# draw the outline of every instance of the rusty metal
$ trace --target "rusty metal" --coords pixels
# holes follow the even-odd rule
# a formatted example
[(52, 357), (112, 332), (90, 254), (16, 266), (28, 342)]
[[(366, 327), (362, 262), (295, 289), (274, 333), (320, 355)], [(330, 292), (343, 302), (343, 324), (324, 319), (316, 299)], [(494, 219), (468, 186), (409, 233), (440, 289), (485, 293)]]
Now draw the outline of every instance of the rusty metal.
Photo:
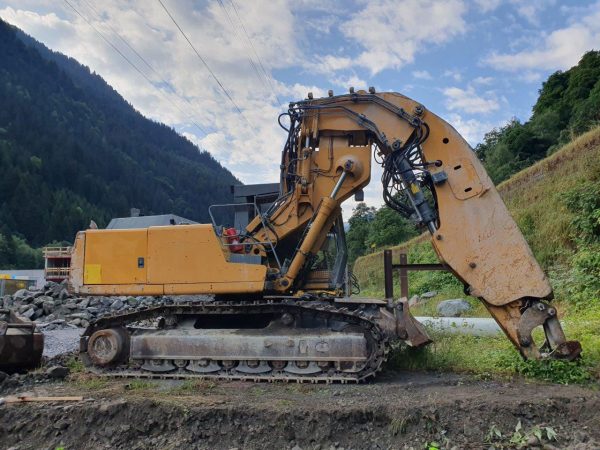
[(90, 357), (94, 364), (103, 367), (114, 365), (122, 361), (126, 358), (128, 350), (128, 334), (125, 330), (116, 328), (111, 328), (96, 331), (90, 337), (87, 346), (87, 350)]
[[(191, 376), (233, 379), (246, 379), (256, 377), (295, 379), (305, 377), (318, 377), (320, 381), (360, 381), (374, 376), (386, 359), (388, 335), (375, 321), (379, 309), (379, 305), (342, 305), (338, 308), (326, 301), (299, 301), (281, 299), (277, 301), (192, 303), (180, 305), (169, 305), (101, 319), (89, 326), (81, 340), (81, 355), (85, 364), (96, 371), (121, 376), (137, 366), (137, 373), (142, 374), (149, 372), (157, 376), (185, 374), (184, 378)], [(100, 366), (93, 361), (89, 346), (91, 337), (100, 331), (116, 328), (141, 320), (152, 320), (161, 317), (177, 317), (172, 328), (145, 330), (131, 328), (131, 360), (114, 367)], [(278, 327), (236, 330), (210, 329), (197, 329), (192, 326), (200, 316), (212, 315), (243, 314), (273, 314)], [(295, 328), (301, 315), (309, 323), (331, 323), (333, 328), (326, 330), (318, 328)], [(295, 317), (294, 326), (282, 326), (281, 316), (287, 313)], [(223, 339), (221, 347), (213, 347), (220, 335)]]
[[(393, 311), (379, 304), (361, 304), (343, 303), (338, 306), (326, 300), (302, 301), (284, 298), (266, 300), (231, 302), (222, 301), (169, 305), (102, 318), (89, 326), (80, 342), (81, 356), (85, 364), (94, 372), (114, 376), (129, 376), (181, 378), (198, 377), (203, 378), (268, 380), (338, 382), (363, 381), (375, 375), (381, 368), (392, 340), (398, 339), (398, 322)], [(106, 336), (108, 330), (124, 330), (126, 325), (129, 332), (130, 357), (114, 365), (114, 350), (108, 351), (110, 364), (98, 364), (98, 350), (94, 350), (94, 336)], [(249, 329), (225, 328), (212, 328), (214, 322), (210, 316), (218, 320), (243, 314), (259, 322), (258, 314), (270, 317), (270, 324)], [(410, 330), (400, 330), (400, 334), (409, 338), (408, 344), (416, 345), (425, 343), (414, 330), (414, 321), (406, 309), (399, 316)], [(162, 317), (171, 319), (159, 323), (171, 323), (161, 328), (135, 328), (130, 324), (143, 320), (157, 320)], [(113, 342), (119, 334), (109, 333)], [(209, 328), (203, 328), (199, 323), (210, 324)]]
[(407, 254), (403, 252), (399, 254), (400, 263), (395, 265), (392, 261), (392, 250), (384, 250), (384, 274), (385, 296), (387, 299), (394, 298), (393, 289), (393, 276), (394, 270), (398, 270), (400, 282), (400, 298), (408, 298), (409, 294), (409, 284), (408, 271), (449, 271), (450, 269), (445, 264), (426, 264), (422, 263), (414, 264), (409, 264), (408, 261)]
[(8, 315), (8, 321), (0, 321), (0, 370), (9, 373), (19, 372), (36, 368), (40, 365), (44, 344), (44, 335), (36, 328), (35, 324), (24, 317), (18, 315), (11, 310), (0, 310), (0, 314), (4, 314)]
[(401, 298), (405, 298), (408, 299), (409, 294), (409, 290), (408, 281), (409, 283), (407, 267), (404, 267), (407, 265), (408, 261), (407, 255), (404, 253), (400, 253), (400, 265), (398, 265), (399, 272), (400, 288), (401, 294)]
[(396, 333), (409, 345), (415, 347), (426, 345), (432, 342), (422, 324), (415, 319), (409, 312), (408, 300), (405, 298), (401, 298), (396, 304), (395, 309), (397, 328)]
[(385, 298), (388, 299), (393, 299), (393, 273), (392, 258), (392, 254), (391, 250), (384, 250), (384, 276)]

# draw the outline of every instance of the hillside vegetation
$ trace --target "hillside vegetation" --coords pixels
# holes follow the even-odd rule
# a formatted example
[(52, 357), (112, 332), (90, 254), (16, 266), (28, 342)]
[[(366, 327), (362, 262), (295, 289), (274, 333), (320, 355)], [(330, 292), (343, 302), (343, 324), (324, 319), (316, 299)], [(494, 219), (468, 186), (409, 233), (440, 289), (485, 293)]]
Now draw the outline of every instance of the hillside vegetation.
[(530, 119), (523, 123), (515, 118), (503, 127), (490, 131), (475, 149), (495, 183), (505, 180), (518, 171), (545, 157), (587, 130), (600, 123), (600, 51), (590, 51), (585, 54), (577, 65), (566, 71), (558, 71), (550, 76), (542, 85)]
[(30, 268), (40, 264), (40, 254), (28, 246), (38, 247), (53, 241), (72, 241), (77, 230), (87, 227), (92, 218), (102, 228), (112, 217), (128, 215), (131, 207), (141, 208), (143, 214), (173, 213), (198, 221), (208, 221), (207, 207), (213, 203), (226, 203), (230, 201), (230, 185), (240, 183), (211, 156), (165, 125), (144, 118), (100, 77), (70, 58), (51, 51), (1, 20), (0, 21), (0, 268)]

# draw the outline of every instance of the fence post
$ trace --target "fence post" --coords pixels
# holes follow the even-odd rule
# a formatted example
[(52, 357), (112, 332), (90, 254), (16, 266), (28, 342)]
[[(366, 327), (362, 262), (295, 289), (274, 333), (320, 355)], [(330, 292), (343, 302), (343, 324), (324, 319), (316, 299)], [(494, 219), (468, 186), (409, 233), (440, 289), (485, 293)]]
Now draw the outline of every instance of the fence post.
[(393, 299), (393, 277), (392, 254), (392, 250), (384, 250), (384, 277), (385, 299)]
[[(401, 297), (408, 299), (409, 294), (408, 275), (408, 270), (405, 268), (400, 268), (399, 271)], [(408, 263), (407, 253), (402, 252), (399, 256), (400, 256), (400, 264), (403, 265), (409, 264)]]

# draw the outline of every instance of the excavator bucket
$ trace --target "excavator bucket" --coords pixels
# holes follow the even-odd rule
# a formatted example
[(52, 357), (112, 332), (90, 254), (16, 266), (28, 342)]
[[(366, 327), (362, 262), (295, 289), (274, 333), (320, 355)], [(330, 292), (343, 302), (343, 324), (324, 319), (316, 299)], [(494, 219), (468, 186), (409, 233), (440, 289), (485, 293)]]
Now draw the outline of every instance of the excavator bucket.
[(405, 341), (410, 347), (420, 347), (428, 344), (432, 342), (423, 325), (413, 317), (409, 310), (408, 299), (404, 298), (399, 299), (396, 305), (396, 318), (397, 328), (396, 335)]
[(35, 324), (27, 319), (16, 314), (12, 311), (4, 310), (0, 310), (0, 314), (6, 315), (8, 320), (0, 320), (0, 370), (9, 373), (20, 372), (36, 368), (40, 365), (44, 344), (44, 335), (37, 329)]

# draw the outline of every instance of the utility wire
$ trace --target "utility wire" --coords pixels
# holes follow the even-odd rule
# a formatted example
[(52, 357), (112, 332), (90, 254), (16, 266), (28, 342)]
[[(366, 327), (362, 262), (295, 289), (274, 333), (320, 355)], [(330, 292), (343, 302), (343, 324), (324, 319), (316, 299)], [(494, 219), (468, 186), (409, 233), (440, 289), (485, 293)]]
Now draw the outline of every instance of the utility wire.
[(200, 54), (177, 22), (174, 18), (161, 0), (157, 0), (162, 7), (178, 29), (210, 74), (217, 83), (223, 92), (235, 108), (240, 115), (246, 122), (250, 127), (250, 128), (254, 133), (254, 128), (240, 109), (224, 86), (218, 78), (211, 69), (205, 60)]
[(193, 120), (191, 116), (180, 108), (172, 99), (164, 94), (164, 92), (157, 88), (149, 77), (142, 71), (123, 53), (109, 40), (82, 14), (67, 0), (63, 1), (96, 32), (102, 39), (106, 43), (114, 50), (150, 84), (167, 100), (181, 112), (189, 117), (192, 122), (204, 135), (208, 135), (207, 131)]
[(283, 106), (278, 96), (271, 81), (271, 78), (268, 72), (266, 71), (261, 59), (245, 27), (237, 8), (234, 0), (229, 0), (232, 6), (244, 33), (251, 47), (268, 82), (272, 92), (273, 92), (281, 108)]
[[(169, 82), (141, 55), (115, 28), (110, 25), (110, 23), (105, 23), (115, 35), (138, 57), (169, 89), (172, 93), (180, 99), (184, 101), (193, 109), (196, 114), (199, 114), (190, 100), (183, 96), (179, 95), (177, 91), (170, 82)], [(100, 17), (100, 14), (93, 6), (88, 0), (83, 0), (87, 7), (95, 13), (97, 17)], [(204, 129), (204, 128), (194, 122), (196, 126), (197, 126), (202, 130), (205, 135), (209, 135)]]
[[(266, 82), (264, 75), (260, 72), (257, 66), (251, 56), (247, 54), (247, 58), (251, 65), (259, 81), (263, 84), (265, 88), (269, 91), (269, 87)], [(224, 12), (233, 31), (236, 37), (240, 38), (242, 41), (242, 37), (238, 34), (238, 28), (234, 25), (233, 21), (222, 0), (218, 0), (219, 5)]]

